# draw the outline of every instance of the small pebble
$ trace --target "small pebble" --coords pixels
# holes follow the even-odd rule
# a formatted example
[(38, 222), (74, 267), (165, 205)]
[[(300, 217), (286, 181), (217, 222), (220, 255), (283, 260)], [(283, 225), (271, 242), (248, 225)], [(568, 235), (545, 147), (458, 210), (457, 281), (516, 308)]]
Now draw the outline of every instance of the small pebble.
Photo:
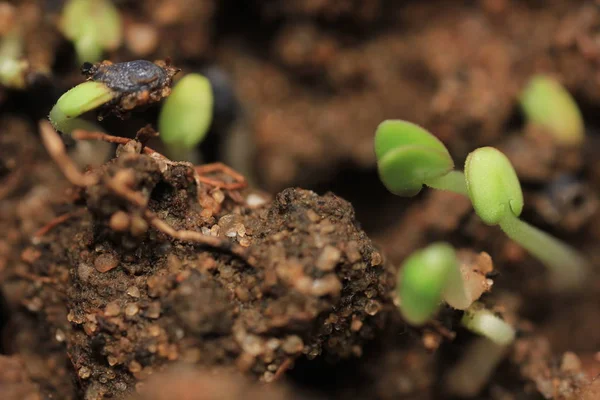
[(132, 317), (136, 315), (139, 311), (139, 306), (135, 303), (129, 303), (125, 308), (125, 315), (128, 317)]
[(60, 343), (64, 342), (66, 340), (66, 336), (64, 332), (60, 329), (57, 329), (55, 335), (55, 339)]
[(150, 325), (148, 328), (148, 332), (150, 336), (154, 337), (158, 337), (160, 334), (161, 330), (159, 326), (157, 325)]
[(380, 303), (378, 301), (374, 300), (369, 300), (366, 305), (365, 308), (365, 312), (369, 315), (373, 316), (377, 314), (381, 309), (382, 307)]
[(353, 318), (353, 319), (351, 323), (351, 330), (355, 332), (359, 331), (362, 327), (363, 326), (363, 322), (361, 320)]
[(267, 199), (264, 197), (254, 193), (251, 193), (246, 199), (246, 203), (250, 208), (254, 208), (259, 207), (263, 205), (267, 202)]
[(253, 356), (258, 356), (263, 352), (264, 344), (263, 340), (256, 336), (248, 334), (244, 338), (242, 342), (242, 347), (245, 352)]
[(90, 265), (86, 263), (80, 263), (77, 269), (77, 274), (80, 280), (84, 283), (88, 281), (90, 277), (94, 270), (94, 268)]
[(111, 229), (118, 232), (123, 232), (129, 229), (130, 225), (130, 218), (128, 214), (122, 211), (116, 211), (111, 217), (109, 223)]
[(129, 363), (128, 368), (131, 373), (137, 373), (141, 371), (142, 369), (142, 367), (140, 363), (134, 360)]
[(348, 259), (351, 263), (355, 263), (361, 260), (363, 258), (362, 257), (359, 250), (359, 244), (355, 241), (351, 241), (347, 243), (346, 250), (346, 255)]
[(323, 249), (321, 253), (316, 261), (316, 267), (323, 271), (329, 271), (333, 270), (339, 261), (341, 257), (341, 251), (338, 249), (330, 245), (326, 245)]
[(302, 340), (299, 336), (295, 335), (291, 335), (286, 338), (283, 342), (281, 347), (285, 353), (290, 354), (295, 354), (299, 353), (303, 350), (304, 344)]
[(126, 293), (130, 296), (134, 298), (139, 298), (140, 296), (140, 289), (135, 286), (130, 286), (126, 291)]
[(159, 302), (152, 302), (149, 306), (147, 310), (145, 311), (144, 316), (148, 318), (155, 319), (159, 318), (161, 310), (161, 306)]
[(81, 379), (88, 379), (91, 375), (91, 370), (87, 367), (83, 366), (85, 367), (81, 367), (78, 371), (78, 374)]
[(117, 257), (109, 253), (99, 255), (94, 262), (94, 266), (98, 272), (104, 273), (109, 271), (113, 269), (119, 265), (119, 261)]
[(220, 190), (215, 190), (212, 194), (213, 199), (219, 204), (223, 203), (223, 202), (225, 199), (225, 194)]
[(340, 294), (342, 287), (341, 283), (335, 274), (329, 274), (322, 278), (314, 280), (311, 285), (310, 292), (315, 296), (322, 296), (329, 295), (336, 296)]
[(378, 252), (373, 252), (371, 255), (371, 266), (377, 266), (381, 264), (383, 260), (381, 254)]
[(97, 330), (97, 324), (94, 322), (86, 322), (83, 326), (84, 331), (88, 336), (92, 336)]
[(108, 317), (114, 317), (119, 315), (121, 310), (120, 309), (120, 305), (119, 307), (118, 303), (113, 301), (113, 302), (108, 303), (105, 308), (104, 315)]
[(305, 213), (311, 222), (315, 223), (319, 221), (320, 221), (321, 218), (320, 217), (314, 210), (310, 209)]
[(143, 235), (147, 232), (148, 228), (148, 224), (147, 223), (142, 217), (138, 216), (134, 216), (131, 221), (131, 226), (130, 230), (132, 235), (138, 237)]

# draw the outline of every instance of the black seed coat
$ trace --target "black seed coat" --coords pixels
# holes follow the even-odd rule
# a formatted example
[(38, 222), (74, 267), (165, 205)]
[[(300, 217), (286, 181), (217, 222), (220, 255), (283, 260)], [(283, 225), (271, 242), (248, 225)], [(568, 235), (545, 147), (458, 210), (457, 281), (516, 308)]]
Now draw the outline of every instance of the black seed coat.
[(164, 85), (167, 78), (165, 70), (159, 66), (147, 60), (138, 60), (134, 61), (119, 63), (100, 67), (92, 77), (92, 80), (106, 84), (110, 88), (119, 92), (137, 92), (147, 90), (151, 91)]

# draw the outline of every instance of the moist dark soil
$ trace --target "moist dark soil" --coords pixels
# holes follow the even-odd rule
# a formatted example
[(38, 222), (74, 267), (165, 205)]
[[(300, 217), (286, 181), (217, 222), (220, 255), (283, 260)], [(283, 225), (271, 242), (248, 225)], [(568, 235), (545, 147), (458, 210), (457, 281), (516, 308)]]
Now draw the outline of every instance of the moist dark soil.
[[(290, 398), (439, 399), (461, 398), (448, 382), (479, 339), (459, 326), (461, 313), (443, 307), (434, 322), (416, 330), (403, 322), (392, 301), (398, 265), (413, 251), (437, 240), (446, 240), (470, 255), (488, 252), (495, 264), (494, 287), (482, 300), (517, 328), (517, 340), (491, 375), (459, 385), (475, 399), (599, 399), (600, 349), (600, 281), (595, 273), (578, 293), (559, 294), (551, 290), (545, 269), (498, 230), (481, 224), (465, 197), (426, 190), (414, 199), (399, 199), (387, 193), (377, 179), (372, 143), (375, 126), (385, 118), (404, 118), (426, 126), (448, 146), (459, 168), (468, 152), (482, 145), (495, 145), (511, 158), (526, 193), (523, 218), (580, 249), (597, 269), (600, 262), (600, 171), (597, 108), (600, 102), (598, 73), (600, 9), (593, 0), (481, 0), (475, 1), (233, 0), (114, 0), (124, 20), (124, 37), (119, 49), (105, 57), (112, 62), (169, 59), (182, 76), (189, 72), (202, 72), (212, 81), (215, 98), (214, 124), (200, 151), (206, 161), (225, 161), (244, 174), (251, 187), (240, 189), (226, 169), (210, 172), (145, 151), (137, 140), (113, 149), (102, 142), (66, 140), (70, 157), (89, 178), (84, 186), (66, 180), (40, 141), (37, 127), (61, 93), (84, 80), (73, 49), (56, 28), (63, 0), (0, 2), (0, 37), (8, 27), (18, 25), (24, 39), (24, 59), (29, 62), (24, 90), (0, 89), (0, 399), (183, 399)], [(525, 127), (518, 111), (518, 93), (530, 77), (541, 72), (553, 74), (570, 90), (583, 110), (588, 132), (582, 149), (564, 149), (543, 130)], [(157, 104), (124, 120), (108, 116), (99, 125), (112, 134), (132, 138), (146, 123), (156, 126)], [(154, 138), (147, 144), (160, 151), (160, 142)], [(147, 99), (138, 90), (132, 100)]]

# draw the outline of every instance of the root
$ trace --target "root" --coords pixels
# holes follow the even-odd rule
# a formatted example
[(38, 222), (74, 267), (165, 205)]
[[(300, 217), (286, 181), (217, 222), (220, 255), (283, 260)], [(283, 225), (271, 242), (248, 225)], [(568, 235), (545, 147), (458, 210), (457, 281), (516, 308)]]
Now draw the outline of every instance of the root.
[[(227, 190), (236, 190), (246, 187), (247, 183), (244, 176), (223, 163), (218, 162), (194, 167), (197, 181), (208, 185)], [(100, 132), (91, 132), (79, 129), (71, 133), (72, 138), (78, 140), (93, 140), (104, 141), (110, 143), (124, 145), (135, 139), (114, 136)], [(235, 182), (231, 183), (227, 183), (220, 180), (205, 176), (206, 173), (221, 172), (231, 177)], [(160, 153), (148, 147), (144, 146), (142, 150), (143, 153), (165, 161), (175, 163)]]
[(98, 178), (93, 175), (81, 173), (77, 167), (67, 154), (65, 146), (59, 135), (54, 129), (48, 121), (43, 120), (39, 124), (40, 132), (43, 143), (46, 149), (67, 179), (74, 185), (82, 187), (90, 186), (95, 184), (98, 182)]
[(122, 171), (107, 182), (107, 186), (115, 193), (128, 201), (141, 208), (145, 209), (143, 215), (148, 223), (157, 230), (177, 240), (187, 242), (191, 242), (207, 246), (219, 250), (228, 252), (240, 258), (253, 267), (256, 261), (249, 256), (247, 248), (242, 247), (239, 244), (233, 243), (228, 239), (205, 235), (200, 232), (187, 230), (177, 230), (161, 219), (153, 212), (147, 209), (147, 200), (138, 193), (129, 188), (132, 176), (129, 171)]
[(86, 210), (82, 209), (77, 210), (63, 214), (53, 219), (48, 223), (44, 226), (36, 231), (31, 239), (33, 244), (39, 244), (41, 238), (46, 235), (46, 234), (57, 226), (61, 224), (71, 218), (82, 214)]
[[(234, 170), (230, 167), (220, 162), (207, 164), (194, 167), (195, 171), (198, 173), (200, 182), (223, 189), (230, 190), (234, 190), (243, 188), (247, 186), (247, 183), (243, 175)], [(207, 177), (205, 175), (214, 172), (221, 172), (233, 178), (235, 182), (231, 183), (227, 183), (219, 180)]]
[(274, 382), (282, 378), (285, 373), (292, 365), (292, 360), (293, 359), (289, 358), (282, 363), (276, 371), (274, 375), (273, 382)]
[[(71, 133), (72, 138), (76, 140), (91, 140), (102, 141), (110, 143), (124, 145), (134, 139), (127, 138), (123, 137), (114, 136), (100, 132), (91, 132), (84, 130), (79, 129), (75, 130)], [(164, 159), (168, 159), (165, 156), (148, 147), (144, 146), (142, 150), (144, 154), (153, 156), (158, 157)]]
[[(151, 211), (147, 209), (148, 199), (130, 188), (134, 180), (134, 173), (129, 170), (122, 170), (117, 173), (114, 178), (107, 179), (106, 184), (114, 193), (140, 208), (144, 209), (143, 215), (149, 224), (157, 230), (180, 241), (191, 242), (228, 252), (239, 257), (253, 267), (256, 260), (248, 255), (248, 249), (232, 242), (228, 239), (205, 235), (200, 232), (185, 230), (176, 230)], [(90, 186), (98, 183), (98, 176), (82, 174), (68, 156), (62, 140), (47, 121), (41, 121), (40, 126), (41, 136), (46, 148), (63, 173), (71, 183), (77, 186)], [(245, 178), (229, 167), (221, 163), (216, 163), (199, 166), (194, 168), (197, 181), (228, 190), (240, 189), (247, 185)], [(99, 140), (119, 144), (126, 144), (133, 139), (113, 136), (99, 132), (90, 132), (83, 130), (75, 130), (72, 134), (73, 139), (84, 140)], [(72, 217), (76, 213), (68, 213), (58, 217), (36, 232), (33, 238), (34, 242), (56, 226)], [(204, 173), (219, 172), (223, 172), (234, 179), (236, 183), (227, 183), (200, 175)], [(165, 156), (145, 146), (143, 150), (145, 154), (170, 161)]]

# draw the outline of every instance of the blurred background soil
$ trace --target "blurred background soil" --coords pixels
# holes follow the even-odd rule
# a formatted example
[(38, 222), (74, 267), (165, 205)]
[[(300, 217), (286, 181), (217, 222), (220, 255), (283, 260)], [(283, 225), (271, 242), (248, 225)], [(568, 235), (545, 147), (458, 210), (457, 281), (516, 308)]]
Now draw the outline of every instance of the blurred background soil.
[[(390, 195), (378, 180), (372, 144), (375, 128), (385, 118), (403, 118), (427, 127), (446, 144), (459, 167), (471, 150), (484, 145), (498, 146), (513, 161), (525, 191), (524, 218), (581, 250), (596, 266), (600, 265), (600, 213), (597, 202), (600, 191), (600, 120), (600, 3), (592, 0), (471, 0), (467, 1), (353, 0), (114, 0), (125, 22), (122, 45), (104, 58), (114, 61), (169, 58), (183, 73), (202, 72), (211, 80), (215, 94), (215, 118), (208, 139), (200, 146), (204, 161), (223, 161), (242, 172), (253, 185), (272, 194), (296, 185), (323, 195), (330, 190), (350, 203), (357, 215), (344, 223), (353, 231), (363, 229), (374, 242), (361, 242), (361, 248), (375, 246), (393, 271), (410, 252), (435, 240), (446, 240), (458, 247), (491, 254), (497, 274), (493, 291), (484, 301), (510, 314), (519, 331), (518, 341), (493, 376), (480, 388), (479, 399), (594, 399), (599, 380), (587, 386), (600, 372), (600, 279), (594, 274), (587, 287), (574, 295), (557, 295), (548, 289), (544, 268), (496, 229), (486, 226), (472, 213), (468, 200), (452, 194), (425, 190), (413, 200)], [(46, 154), (37, 134), (37, 121), (45, 117), (60, 94), (83, 80), (72, 46), (56, 29), (63, 0), (17, 0), (0, 3), (0, 34), (9, 26), (19, 26), (30, 71), (25, 90), (0, 89), (0, 335), (0, 391), (8, 399), (97, 398), (81, 389), (81, 360), (69, 359), (65, 347), (68, 304), (83, 300), (48, 287), (74, 274), (72, 265), (54, 253), (40, 275), (37, 250), (30, 238), (51, 219), (76, 208), (77, 195)], [(444, 309), (437, 324), (415, 331), (390, 311), (381, 325), (350, 357), (298, 357), (282, 379), (262, 387), (230, 371), (183, 369), (158, 373), (145, 381), (155, 389), (140, 398), (163, 399), (161, 389), (173, 385), (182, 398), (282, 398), (451, 399), (443, 380), (473, 340), (473, 336), (457, 326), (459, 315)], [(524, 127), (516, 99), (531, 75), (543, 72), (555, 76), (573, 93), (585, 116), (587, 139), (581, 150), (562, 149), (544, 132)], [(156, 106), (123, 121), (109, 117), (100, 124), (113, 135), (132, 137), (145, 123), (156, 124)], [(71, 156), (82, 167), (96, 167), (114, 155), (113, 147), (88, 142), (76, 146)], [(55, 233), (57, 247), (63, 231), (66, 248), (73, 231), (92, 229), (72, 221)], [(222, 381), (214, 397), (202, 397), (201, 389)], [(111, 295), (91, 293), (86, 301), (104, 298), (96, 307), (105, 307)], [(87, 367), (103, 364), (88, 354)], [(89, 206), (96, 219), (106, 210)], [(108, 345), (90, 340), (90, 349)], [(220, 359), (199, 364), (229, 364)], [(79, 343), (83, 348), (89, 339), (81, 337)], [(159, 141), (149, 143), (160, 150)]]

